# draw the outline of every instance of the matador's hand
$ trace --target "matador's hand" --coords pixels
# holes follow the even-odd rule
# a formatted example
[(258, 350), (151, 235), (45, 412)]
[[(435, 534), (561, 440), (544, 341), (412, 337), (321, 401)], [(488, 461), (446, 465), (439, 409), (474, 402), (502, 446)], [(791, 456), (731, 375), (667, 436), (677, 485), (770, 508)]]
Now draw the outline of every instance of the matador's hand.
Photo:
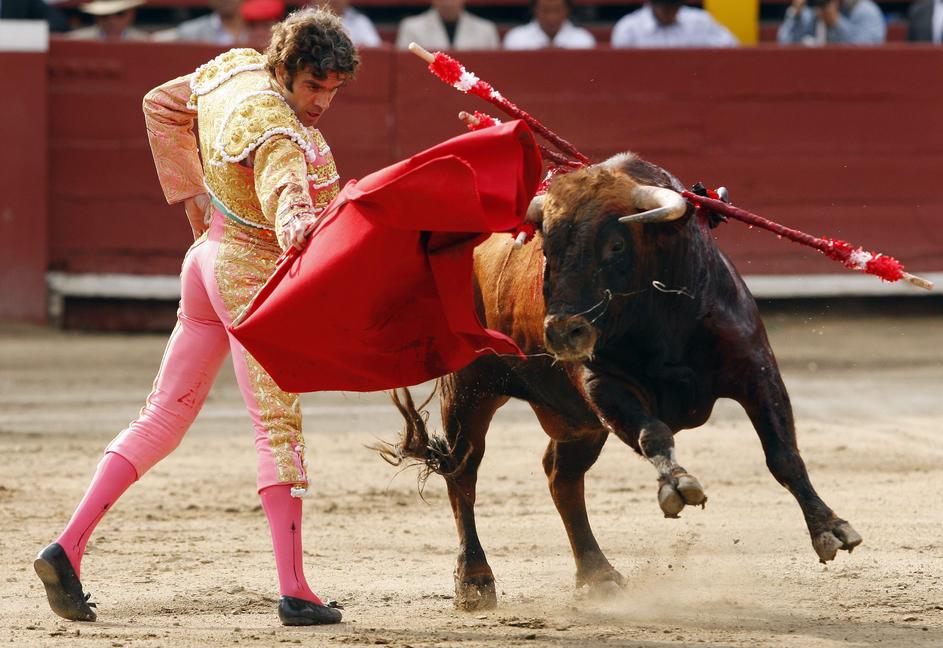
[(314, 228), (315, 220), (310, 214), (299, 214), (289, 219), (285, 224), (283, 228), (283, 238), (285, 246), (292, 246), (299, 250), (303, 250)]
[(204, 193), (189, 198), (184, 201), (184, 206), (193, 234), (195, 240), (207, 230), (211, 219), (211, 213), (210, 208), (211, 202), (209, 196)]

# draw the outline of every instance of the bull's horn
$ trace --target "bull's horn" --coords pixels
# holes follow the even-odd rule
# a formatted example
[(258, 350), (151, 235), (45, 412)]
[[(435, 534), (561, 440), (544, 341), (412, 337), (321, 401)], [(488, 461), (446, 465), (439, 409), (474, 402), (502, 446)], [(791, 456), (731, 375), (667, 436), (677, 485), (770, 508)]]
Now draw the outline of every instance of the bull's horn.
[(633, 223), (653, 223), (673, 221), (682, 217), (687, 209), (687, 204), (684, 198), (678, 193), (667, 188), (645, 185), (639, 185), (632, 191), (632, 199), (636, 207), (645, 211), (635, 214), (620, 217), (619, 221), (626, 224)]
[[(533, 197), (526, 214), (525, 218), (525, 222), (531, 223), (538, 227), (542, 224), (543, 210), (545, 195), (541, 194)], [(522, 248), (528, 236), (526, 231), (521, 231), (513, 241), (515, 248)]]
[(542, 223), (545, 194), (535, 195), (526, 211), (525, 221), (537, 224)]

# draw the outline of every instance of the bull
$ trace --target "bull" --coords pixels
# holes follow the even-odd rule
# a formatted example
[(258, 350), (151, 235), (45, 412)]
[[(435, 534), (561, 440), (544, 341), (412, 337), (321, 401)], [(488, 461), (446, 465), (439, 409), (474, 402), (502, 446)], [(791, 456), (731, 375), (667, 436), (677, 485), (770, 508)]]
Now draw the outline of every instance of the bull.
[(477, 473), (492, 415), (511, 398), (527, 400), (550, 441), (542, 459), (551, 494), (567, 533), (576, 563), (576, 585), (607, 590), (625, 581), (602, 552), (589, 525), (584, 496), (584, 475), (597, 459), (611, 433), (654, 465), (658, 480), (657, 501), (666, 517), (676, 517), (687, 506), (704, 505), (707, 499), (700, 482), (677, 462), (673, 434), (705, 424), (718, 397), (740, 402), (759, 436), (769, 471), (796, 499), (805, 518), (814, 550), (822, 562), (833, 560), (839, 550), (851, 551), (863, 538), (822, 500), (813, 487), (797, 446), (791, 405), (755, 301), (733, 265), (718, 248), (705, 221), (679, 194), (683, 187), (671, 173), (628, 152), (555, 179), (544, 197), (535, 199), (527, 216), (539, 227), (534, 240), (518, 249), (507, 235), (493, 235), (475, 251), (476, 306), (483, 324), (511, 336), (528, 357), (484, 356), (438, 382), (444, 437), (429, 437), (423, 414), (407, 390), (394, 391), (393, 398), (407, 422), (402, 439), (386, 448), (386, 458), (395, 463), (414, 458), (445, 477), (461, 544), (455, 572), (455, 605), (464, 610), (496, 606), (495, 579), (476, 531), (475, 506)]

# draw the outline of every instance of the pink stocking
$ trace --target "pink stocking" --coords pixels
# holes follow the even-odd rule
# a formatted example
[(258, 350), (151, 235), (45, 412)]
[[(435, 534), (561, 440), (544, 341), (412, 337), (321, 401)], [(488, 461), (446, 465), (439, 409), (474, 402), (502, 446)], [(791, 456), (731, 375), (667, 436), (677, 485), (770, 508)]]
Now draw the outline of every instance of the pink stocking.
[(259, 494), (270, 526), (281, 595), (303, 599), (318, 604), (323, 604), (321, 600), (309, 587), (304, 576), (301, 534), (302, 504), (301, 499), (290, 496), (291, 484), (281, 484), (262, 489)]
[(108, 451), (100, 462), (90, 485), (65, 529), (55, 542), (60, 544), (68, 557), (76, 573), (76, 577), (80, 577), (81, 562), (89, 539), (96, 526), (105, 514), (130, 485), (138, 479), (136, 469), (121, 455)]

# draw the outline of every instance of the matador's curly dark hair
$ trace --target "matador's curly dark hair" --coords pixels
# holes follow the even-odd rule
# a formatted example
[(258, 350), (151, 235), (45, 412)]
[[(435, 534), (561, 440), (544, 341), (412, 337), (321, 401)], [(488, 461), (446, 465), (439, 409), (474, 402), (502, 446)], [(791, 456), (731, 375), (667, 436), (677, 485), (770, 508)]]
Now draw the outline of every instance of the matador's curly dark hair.
[(307, 69), (317, 78), (324, 79), (331, 71), (345, 78), (353, 78), (360, 64), (359, 56), (339, 17), (327, 10), (319, 8), (307, 8), (295, 12), (273, 27), (271, 42), (265, 52), (267, 70), (273, 77), (279, 65), (283, 65), (286, 73), (286, 87), (291, 91), (294, 77), (297, 72)]

